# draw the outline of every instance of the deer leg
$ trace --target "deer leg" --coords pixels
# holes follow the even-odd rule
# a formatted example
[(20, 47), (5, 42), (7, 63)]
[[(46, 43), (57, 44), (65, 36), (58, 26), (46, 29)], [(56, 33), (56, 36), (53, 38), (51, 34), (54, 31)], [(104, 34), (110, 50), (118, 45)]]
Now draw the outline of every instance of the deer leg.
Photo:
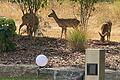
[(26, 24), (22, 23), (19, 28), (19, 36), (20, 34), (20, 29)]
[(32, 36), (33, 32), (33, 28), (30, 26), (29, 27), (29, 36)]
[(101, 42), (104, 42), (105, 40), (105, 36), (99, 32), (98, 32), (101, 38), (100, 39)]
[(66, 36), (67, 28), (65, 28), (65, 33), (64, 31), (65, 38), (66, 40)]
[(107, 36), (107, 41), (110, 41), (110, 31)]
[(35, 38), (39, 25), (35, 25), (35, 28), (33, 28), (34, 36)]
[(30, 29), (28, 25), (27, 26), (27, 34), (30, 35)]
[(61, 39), (63, 34), (64, 29), (63, 27), (61, 33)]
[(34, 36), (34, 40), (35, 42), (36, 30), (37, 30), (36, 27), (36, 25), (34, 29), (33, 27)]

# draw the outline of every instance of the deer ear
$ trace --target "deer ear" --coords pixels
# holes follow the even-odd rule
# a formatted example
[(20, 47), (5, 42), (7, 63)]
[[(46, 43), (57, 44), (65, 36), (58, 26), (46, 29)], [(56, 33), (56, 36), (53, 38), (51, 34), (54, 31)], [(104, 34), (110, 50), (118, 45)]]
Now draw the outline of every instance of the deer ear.
[(52, 12), (56, 12), (52, 9), (51, 8)]
[(99, 32), (98, 32), (101, 37), (103, 37), (103, 35)]

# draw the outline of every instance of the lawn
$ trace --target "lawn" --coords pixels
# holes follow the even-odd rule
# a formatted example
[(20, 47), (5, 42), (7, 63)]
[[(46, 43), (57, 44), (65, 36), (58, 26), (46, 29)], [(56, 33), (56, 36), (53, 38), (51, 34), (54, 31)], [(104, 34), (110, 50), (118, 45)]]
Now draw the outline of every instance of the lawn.
[(53, 80), (51, 75), (45, 74), (40, 74), (39, 76), (32, 74), (34, 75), (26, 75), (15, 77), (0, 77), (0, 80)]

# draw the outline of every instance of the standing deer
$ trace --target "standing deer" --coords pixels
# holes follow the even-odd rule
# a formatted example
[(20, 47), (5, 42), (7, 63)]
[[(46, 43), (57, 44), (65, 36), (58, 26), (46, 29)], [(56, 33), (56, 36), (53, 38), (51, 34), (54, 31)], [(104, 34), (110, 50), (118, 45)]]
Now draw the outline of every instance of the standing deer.
[(62, 29), (61, 34), (61, 39), (64, 31), (65, 39), (66, 37), (67, 27), (74, 27), (72, 28), (77, 29), (80, 22), (79, 20), (75, 19), (66, 19), (58, 18), (58, 17), (55, 12), (56, 11), (52, 10), (52, 13), (47, 16), (49, 17), (53, 17), (57, 23), (59, 27), (63, 28)]
[(100, 39), (103, 43), (105, 40), (105, 36), (107, 36), (107, 41), (110, 41), (110, 37), (111, 31), (112, 23), (109, 19), (109, 21), (106, 21), (106, 22), (102, 24), (101, 30), (101, 34), (99, 31), (99, 33), (101, 37), (101, 39)]
[(34, 32), (34, 36), (35, 38), (36, 31), (39, 25), (39, 20), (37, 16), (33, 13), (27, 13), (23, 15), (22, 18), (22, 23), (19, 28), (19, 33), (20, 35), (20, 30), (25, 24), (27, 27), (27, 32), (29, 36), (32, 36)]

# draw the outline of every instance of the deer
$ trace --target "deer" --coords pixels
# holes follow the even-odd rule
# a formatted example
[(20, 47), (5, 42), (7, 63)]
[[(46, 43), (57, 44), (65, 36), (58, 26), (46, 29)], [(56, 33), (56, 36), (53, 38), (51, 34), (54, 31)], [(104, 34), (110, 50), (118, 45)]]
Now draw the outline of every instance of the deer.
[[(33, 8), (29, 5), (30, 6), (26, 7), (21, 4), (19, 4), (20, 6), (20, 8), (23, 14), (22, 18), (22, 22), (19, 28), (19, 35), (20, 33), (21, 28), (25, 25), (27, 26), (27, 33), (30, 38), (32, 38), (32, 34), (34, 37), (34, 41), (35, 39), (36, 32), (39, 26), (39, 19), (36, 15), (36, 13), (38, 10), (38, 8)], [(34, 36), (33, 34), (34, 32)]]
[(62, 28), (61, 35), (61, 39), (62, 37), (64, 32), (65, 38), (66, 38), (67, 27), (74, 27), (72, 28), (77, 29), (79, 24), (80, 24), (80, 21), (76, 19), (72, 18), (74, 19), (68, 19), (58, 18), (58, 17), (55, 12), (56, 11), (52, 10), (52, 13), (49, 14), (48, 17), (53, 17), (56, 22), (58, 25), (58, 26)]
[(22, 18), (22, 22), (19, 28), (19, 35), (20, 33), (21, 28), (25, 25), (27, 26), (27, 34), (30, 36), (32, 36), (34, 32), (34, 36), (35, 38), (36, 31), (39, 25), (39, 20), (37, 16), (33, 13), (34, 14), (30, 13), (27, 13), (23, 15)]
[(107, 36), (107, 41), (110, 41), (111, 31), (112, 23), (109, 19), (108, 21), (104, 22), (101, 27), (101, 34), (99, 31), (100, 38), (101, 36), (100, 40), (103, 42), (105, 42), (105, 36)]

